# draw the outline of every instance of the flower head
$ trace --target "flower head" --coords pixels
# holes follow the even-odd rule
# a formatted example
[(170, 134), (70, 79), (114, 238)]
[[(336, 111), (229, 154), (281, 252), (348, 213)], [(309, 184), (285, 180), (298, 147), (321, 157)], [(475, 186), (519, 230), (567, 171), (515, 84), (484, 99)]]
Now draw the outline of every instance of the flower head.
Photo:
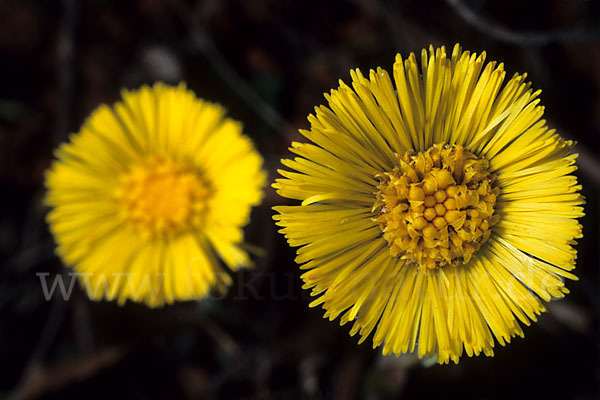
[(358, 69), (351, 71), (352, 88), (340, 81), (340, 87), (325, 95), (330, 107), (320, 106), (308, 117), (312, 129), (300, 132), (313, 143), (292, 143), (291, 150), (300, 157), (281, 162), (292, 171), (282, 170), (274, 186), (281, 196), (302, 201), (301, 205), (274, 207), (279, 214), (274, 217), (291, 246), (299, 246), (297, 260), (306, 271), (301, 277), (316, 298), (310, 306), (322, 305), (330, 321), (340, 316), (341, 325), (353, 321), (351, 335), (359, 333), (363, 342), (374, 330), (373, 347), (383, 345), (383, 354), (417, 351), (419, 356), (437, 357), (438, 363), (458, 362), (461, 355), (493, 355), (494, 337), (502, 346), (516, 335), (524, 336), (520, 323), (528, 325), (545, 309), (543, 302), (568, 294), (563, 278), (578, 279), (570, 272), (575, 266), (574, 239), (581, 237), (581, 227), (576, 218), (583, 215), (581, 188), (573, 175), (576, 155), (569, 155), (574, 143), (564, 140), (546, 125), (537, 95), (525, 81), (526, 75), (515, 74), (504, 86), (504, 64), (484, 63), (485, 55), (472, 54), (456, 45), (448, 57), (444, 47), (422, 51), (420, 69), (413, 53), (406, 60), (397, 54), (392, 76), (380, 67), (366, 78)]
[(261, 169), (262, 159), (237, 122), (225, 117), (223, 107), (200, 100), (182, 84), (176, 87), (159, 83), (132, 92), (123, 91), (123, 100), (110, 107), (103, 104), (93, 112), (79, 131), (57, 150), (57, 158), (46, 176), (47, 202), (52, 208), (48, 216), (49, 225), (58, 245), (57, 251), (66, 264), (74, 267), (90, 297), (144, 302), (150, 306), (203, 297), (213, 288), (222, 288), (232, 280), (219, 264), (218, 257), (232, 270), (249, 265), (249, 256), (240, 246), (243, 239), (242, 227), (248, 222), (250, 208), (260, 202), (265, 175)]

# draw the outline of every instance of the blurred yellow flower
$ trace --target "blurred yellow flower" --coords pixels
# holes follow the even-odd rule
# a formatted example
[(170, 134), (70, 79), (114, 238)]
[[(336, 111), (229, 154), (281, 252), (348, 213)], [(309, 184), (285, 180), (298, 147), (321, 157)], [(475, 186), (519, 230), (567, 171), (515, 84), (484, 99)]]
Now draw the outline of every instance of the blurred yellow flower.
[(366, 78), (358, 69), (351, 71), (352, 88), (340, 81), (340, 87), (325, 95), (330, 107), (320, 106), (308, 118), (312, 129), (300, 132), (313, 143), (292, 143), (291, 151), (300, 156), (282, 163), (292, 171), (279, 171), (284, 176), (273, 185), (281, 196), (302, 201), (301, 205), (274, 207), (280, 213), (274, 217), (291, 246), (300, 246), (296, 260), (306, 272), (301, 277), (317, 299), (310, 306), (322, 305), (330, 321), (341, 315), (341, 324), (353, 321), (351, 335), (359, 333), (363, 342), (374, 329), (373, 347), (383, 345), (383, 354), (417, 352), (419, 356), (436, 357), (439, 363), (458, 362), (461, 354), (493, 356), (494, 338), (502, 345), (523, 334), (519, 321), (528, 326), (545, 307), (542, 302), (568, 294), (562, 278), (577, 279), (570, 271), (575, 267), (574, 239), (581, 237), (581, 227), (576, 218), (583, 215), (581, 188), (574, 176), (576, 155), (569, 155), (573, 142), (563, 140), (541, 120), (544, 111), (524, 75), (516, 74), (503, 86), (505, 75), (503, 64), (484, 63), (485, 55), (472, 54), (456, 45), (448, 58), (444, 47), (422, 51), (420, 69), (413, 53), (406, 60), (397, 54), (392, 76), (380, 67)]
[(52, 208), (47, 219), (58, 245), (57, 252), (66, 264), (74, 267), (91, 298), (143, 302), (150, 306), (158, 306), (178, 300), (197, 299), (207, 295), (212, 288), (221, 289), (232, 282), (230, 276), (219, 264), (219, 257), (232, 271), (249, 265), (249, 256), (240, 246), (243, 240), (242, 227), (248, 222), (250, 209), (261, 201), (265, 174), (261, 169), (262, 159), (249, 139), (243, 135), (241, 124), (226, 117), (223, 107), (200, 100), (182, 84), (176, 87), (158, 83), (151, 87), (145, 86), (135, 91), (122, 91), (122, 100), (110, 107), (103, 104), (94, 111), (79, 131), (56, 151), (57, 158), (46, 175), (47, 204)]

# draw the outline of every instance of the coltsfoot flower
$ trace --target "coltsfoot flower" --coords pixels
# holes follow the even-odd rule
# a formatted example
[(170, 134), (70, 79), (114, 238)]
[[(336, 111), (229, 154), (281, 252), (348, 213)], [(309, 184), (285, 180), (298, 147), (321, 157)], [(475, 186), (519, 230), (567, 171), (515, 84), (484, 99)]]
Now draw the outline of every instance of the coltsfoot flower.
[(243, 240), (242, 227), (248, 222), (250, 209), (261, 201), (265, 174), (261, 169), (262, 159), (249, 139), (243, 135), (241, 124), (226, 117), (223, 107), (199, 99), (182, 84), (176, 87), (158, 83), (132, 92), (122, 91), (123, 100), (111, 107), (103, 105), (95, 110), (76, 134), (56, 151), (57, 159), (47, 173), (46, 184), (48, 191), (46, 202), (52, 208), (48, 216), (49, 225), (58, 245), (57, 252), (67, 265), (73, 266), (91, 299), (116, 299), (121, 303), (130, 300), (156, 306), (175, 301), (202, 298), (213, 288), (221, 289), (232, 281), (220, 264), (219, 257), (232, 271), (249, 265), (249, 256), (240, 246)]
[(529, 325), (545, 308), (543, 303), (568, 293), (563, 278), (578, 279), (570, 272), (575, 266), (576, 252), (572, 247), (583, 231), (576, 218), (583, 216), (581, 189), (574, 176), (576, 155), (570, 154), (573, 143), (558, 136), (542, 118), (544, 110), (525, 75), (516, 74), (504, 85), (504, 65), (485, 61), (485, 53), (478, 56), (455, 46), (449, 58), (444, 47), (422, 51), (420, 68), (413, 53), (405, 60), (398, 54), (391, 75), (380, 67), (366, 78), (358, 69), (351, 71), (352, 88), (340, 81), (339, 88), (325, 95), (330, 107), (320, 106), (308, 118), (312, 129), (300, 132), (313, 143), (292, 143), (291, 151), (300, 157), (281, 161), (289, 170), (279, 171), (284, 176), (273, 185), (281, 196), (302, 201), (301, 205), (277, 206), (274, 218), (291, 246), (299, 246), (296, 260), (306, 272), (302, 276), (304, 287), (318, 297), (310, 306), (322, 305), (329, 320), (340, 318), (340, 323), (354, 322), (350, 334), (360, 333), (362, 343), (374, 330), (373, 347), (383, 346), (383, 354), (417, 352), (419, 356), (436, 357), (439, 363), (458, 362), (461, 354), (493, 356), (494, 338), (503, 346), (516, 335), (523, 336), (522, 324)]

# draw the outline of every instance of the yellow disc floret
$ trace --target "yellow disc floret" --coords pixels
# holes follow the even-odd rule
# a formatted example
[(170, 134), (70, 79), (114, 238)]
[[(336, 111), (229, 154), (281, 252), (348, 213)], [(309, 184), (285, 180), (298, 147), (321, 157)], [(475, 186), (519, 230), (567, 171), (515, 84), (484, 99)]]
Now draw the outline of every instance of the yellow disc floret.
[(198, 226), (201, 222), (204, 211), (209, 190), (197, 172), (181, 163), (174, 162), (160, 158), (154, 158), (135, 167), (121, 177), (120, 185), (117, 189), (116, 194), (121, 206), (121, 213), (125, 220), (134, 226), (143, 234), (151, 236), (175, 234), (193, 226)]
[(416, 264), (423, 270), (466, 263), (488, 238), (491, 232), (490, 228), (497, 222), (498, 218), (494, 211), (498, 189), (494, 184), (495, 176), (489, 172), (489, 164), (487, 160), (479, 158), (459, 145), (434, 145), (424, 152), (407, 151), (402, 157), (398, 157), (399, 166), (378, 176), (380, 183), (376, 201), (373, 207), (374, 220), (380, 224), (392, 256), (406, 260), (407, 264)]

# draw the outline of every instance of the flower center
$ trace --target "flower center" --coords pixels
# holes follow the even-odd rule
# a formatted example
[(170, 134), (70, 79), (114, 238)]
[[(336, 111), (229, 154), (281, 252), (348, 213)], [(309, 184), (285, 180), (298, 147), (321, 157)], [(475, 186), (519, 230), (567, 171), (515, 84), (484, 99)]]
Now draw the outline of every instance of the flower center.
[(380, 184), (373, 210), (377, 216), (373, 219), (380, 224), (392, 256), (398, 256), (423, 270), (452, 265), (466, 264), (491, 234), (490, 228), (499, 220), (493, 212), (499, 190), (494, 184), (495, 178), (489, 171), (489, 162), (476, 156), (459, 145), (434, 145), (424, 152), (407, 151), (402, 157), (398, 156), (399, 166), (378, 176)]
[(152, 236), (174, 234), (201, 224), (210, 190), (198, 173), (185, 165), (160, 158), (156, 158), (139, 165), (121, 177), (121, 184), (117, 191), (117, 197), (121, 204), (121, 210), (125, 219), (145, 234)]

